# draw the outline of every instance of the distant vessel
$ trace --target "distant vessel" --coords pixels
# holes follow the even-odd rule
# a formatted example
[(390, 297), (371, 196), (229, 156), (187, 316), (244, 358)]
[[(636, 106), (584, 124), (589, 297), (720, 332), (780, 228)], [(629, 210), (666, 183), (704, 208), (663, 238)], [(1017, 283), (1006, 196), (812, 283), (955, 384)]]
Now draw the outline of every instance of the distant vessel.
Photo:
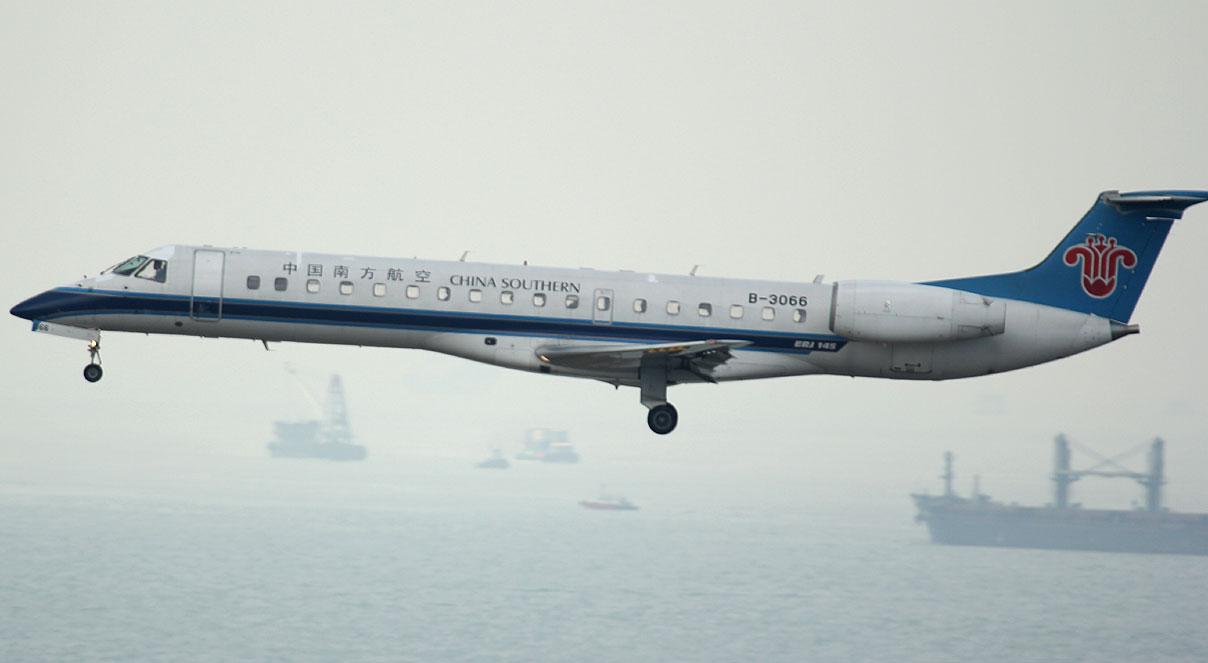
[(506, 469), (510, 467), (509, 461), (505, 458), (500, 450), (495, 449), (490, 457), (476, 464), (478, 468), (492, 469)]
[(602, 490), (600, 496), (593, 500), (581, 500), (579, 503), (582, 507), (595, 510), (604, 510), (619, 511), (636, 510), (639, 508), (624, 497), (620, 496), (610, 495)]
[(316, 420), (288, 422), (284, 421), (273, 422), (275, 440), (266, 445), (272, 457), (305, 458), (315, 458), (340, 461), (362, 461), (367, 457), (366, 447), (351, 443), (352, 437), (350, 430), (342, 383), (339, 375), (333, 375), (329, 385), (324, 417), (322, 421)]
[(540, 428), (526, 430), (525, 439), (525, 448), (515, 456), (517, 460), (531, 460), (555, 463), (577, 463), (580, 458), (569, 439), (566, 431)]
[[(1149, 453), (1149, 473), (1128, 472), (1112, 459), (1105, 459), (1089, 470), (1071, 471), (1069, 444), (1063, 435), (1056, 438), (1055, 470), (1053, 476), (1055, 500), (1051, 506), (1031, 507), (999, 504), (976, 492), (971, 498), (958, 497), (952, 490), (952, 453), (945, 453), (945, 493), (940, 496), (912, 494), (919, 511), (916, 520), (927, 524), (933, 542), (943, 544), (1144, 553), (1162, 553), (1208, 555), (1208, 514), (1172, 513), (1161, 507), (1161, 488), (1163, 484), (1164, 444), (1160, 438), (1152, 443)], [(1145, 487), (1146, 503), (1143, 510), (1115, 510), (1085, 509), (1069, 503), (1069, 485), (1083, 476), (1122, 477), (1135, 479)], [(1106, 465), (1116, 466), (1115, 470), (1100, 470)]]

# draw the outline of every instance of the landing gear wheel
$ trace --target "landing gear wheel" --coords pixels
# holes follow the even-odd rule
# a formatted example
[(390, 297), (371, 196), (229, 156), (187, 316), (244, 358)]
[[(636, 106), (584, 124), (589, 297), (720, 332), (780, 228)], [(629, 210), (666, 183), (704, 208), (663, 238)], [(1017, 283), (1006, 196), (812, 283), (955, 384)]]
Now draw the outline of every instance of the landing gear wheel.
[(101, 365), (99, 337), (99, 330), (98, 336), (88, 342), (88, 348), (91, 360), (90, 364), (86, 365), (83, 371), (84, 378), (91, 383), (95, 383), (101, 379), (103, 372)]
[(669, 403), (666, 403), (661, 405), (651, 408), (648, 414), (647, 421), (650, 428), (654, 433), (662, 435), (668, 434), (674, 430), (678, 421), (678, 415), (674, 406)]

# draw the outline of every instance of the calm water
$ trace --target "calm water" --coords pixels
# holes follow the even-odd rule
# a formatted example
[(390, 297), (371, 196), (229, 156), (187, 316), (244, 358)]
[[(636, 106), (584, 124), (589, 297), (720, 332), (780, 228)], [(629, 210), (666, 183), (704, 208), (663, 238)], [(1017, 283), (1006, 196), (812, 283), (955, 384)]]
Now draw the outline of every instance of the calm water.
[[(780, 476), (753, 482), (726, 480), (724, 472), (515, 464), (507, 471), (474, 470), (465, 460), (425, 459), (399, 466), (212, 458), (133, 474), (111, 466), (72, 470), (6, 466), (0, 476), (0, 660), (7, 661), (962, 661), (1208, 661), (1208, 558), (941, 547), (928, 544), (924, 528), (914, 524), (906, 490), (867, 491), (857, 500)], [(594, 512), (577, 507), (607, 477), (643, 510), (624, 513)]]

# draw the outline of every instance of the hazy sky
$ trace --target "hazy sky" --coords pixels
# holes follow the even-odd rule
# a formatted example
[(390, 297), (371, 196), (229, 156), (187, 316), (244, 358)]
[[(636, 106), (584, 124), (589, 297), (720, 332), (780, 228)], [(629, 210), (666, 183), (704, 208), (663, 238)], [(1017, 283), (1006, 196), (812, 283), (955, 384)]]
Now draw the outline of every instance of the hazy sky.
[[(27, 297), (164, 243), (188, 243), (456, 259), (466, 249), (477, 260), (683, 273), (774, 279), (851, 278), (935, 279), (1026, 268), (1043, 258), (1104, 189), (1208, 188), (1208, 50), (1203, 43), (1208, 5), (1196, 2), (649, 3), (325, 3), (5, 2), (0, 8), (0, 216), (8, 256), (0, 283), (5, 310)], [(86, 464), (99, 458), (160, 459), (262, 455), (274, 419), (307, 415), (287, 362), (319, 391), (332, 371), (343, 374), (355, 430), (377, 460), (429, 453), (483, 457), (491, 445), (514, 447), (524, 427), (567, 427), (587, 457), (715, 468), (717, 473), (793, 473), (806, 481), (873, 481), (891, 492), (933, 488), (943, 449), (956, 450), (963, 480), (977, 470), (987, 491), (1026, 502), (1046, 499), (1052, 435), (1060, 431), (1109, 455), (1161, 435), (1167, 442), (1170, 505), (1208, 511), (1208, 410), (1205, 406), (1202, 288), (1208, 209), (1195, 207), (1174, 229), (1134, 316), (1144, 333), (1064, 361), (993, 377), (933, 384), (825, 377), (672, 388), (681, 426), (667, 438), (649, 433), (636, 390), (514, 372), (416, 351), (278, 344), (270, 354), (251, 341), (104, 334), (104, 381), (87, 385), (79, 374), (88, 357), (82, 342), (31, 334), (25, 321), (9, 316), (0, 329), (7, 358), (0, 385), (5, 404), (0, 463)]]

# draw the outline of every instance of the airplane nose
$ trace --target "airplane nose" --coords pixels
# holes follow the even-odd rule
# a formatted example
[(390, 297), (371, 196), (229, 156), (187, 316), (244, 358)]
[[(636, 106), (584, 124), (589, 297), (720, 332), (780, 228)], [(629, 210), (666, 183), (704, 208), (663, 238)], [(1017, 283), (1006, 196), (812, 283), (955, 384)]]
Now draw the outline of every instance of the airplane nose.
[(10, 309), (12, 315), (33, 321), (45, 318), (49, 315), (57, 312), (62, 309), (62, 298), (51, 291), (48, 291), (27, 299), (21, 302)]
[(26, 300), (16, 305), (10, 309), (10, 313), (15, 316), (30, 320), (34, 320), (34, 314), (33, 312), (36, 307), (34, 303), (35, 297)]

